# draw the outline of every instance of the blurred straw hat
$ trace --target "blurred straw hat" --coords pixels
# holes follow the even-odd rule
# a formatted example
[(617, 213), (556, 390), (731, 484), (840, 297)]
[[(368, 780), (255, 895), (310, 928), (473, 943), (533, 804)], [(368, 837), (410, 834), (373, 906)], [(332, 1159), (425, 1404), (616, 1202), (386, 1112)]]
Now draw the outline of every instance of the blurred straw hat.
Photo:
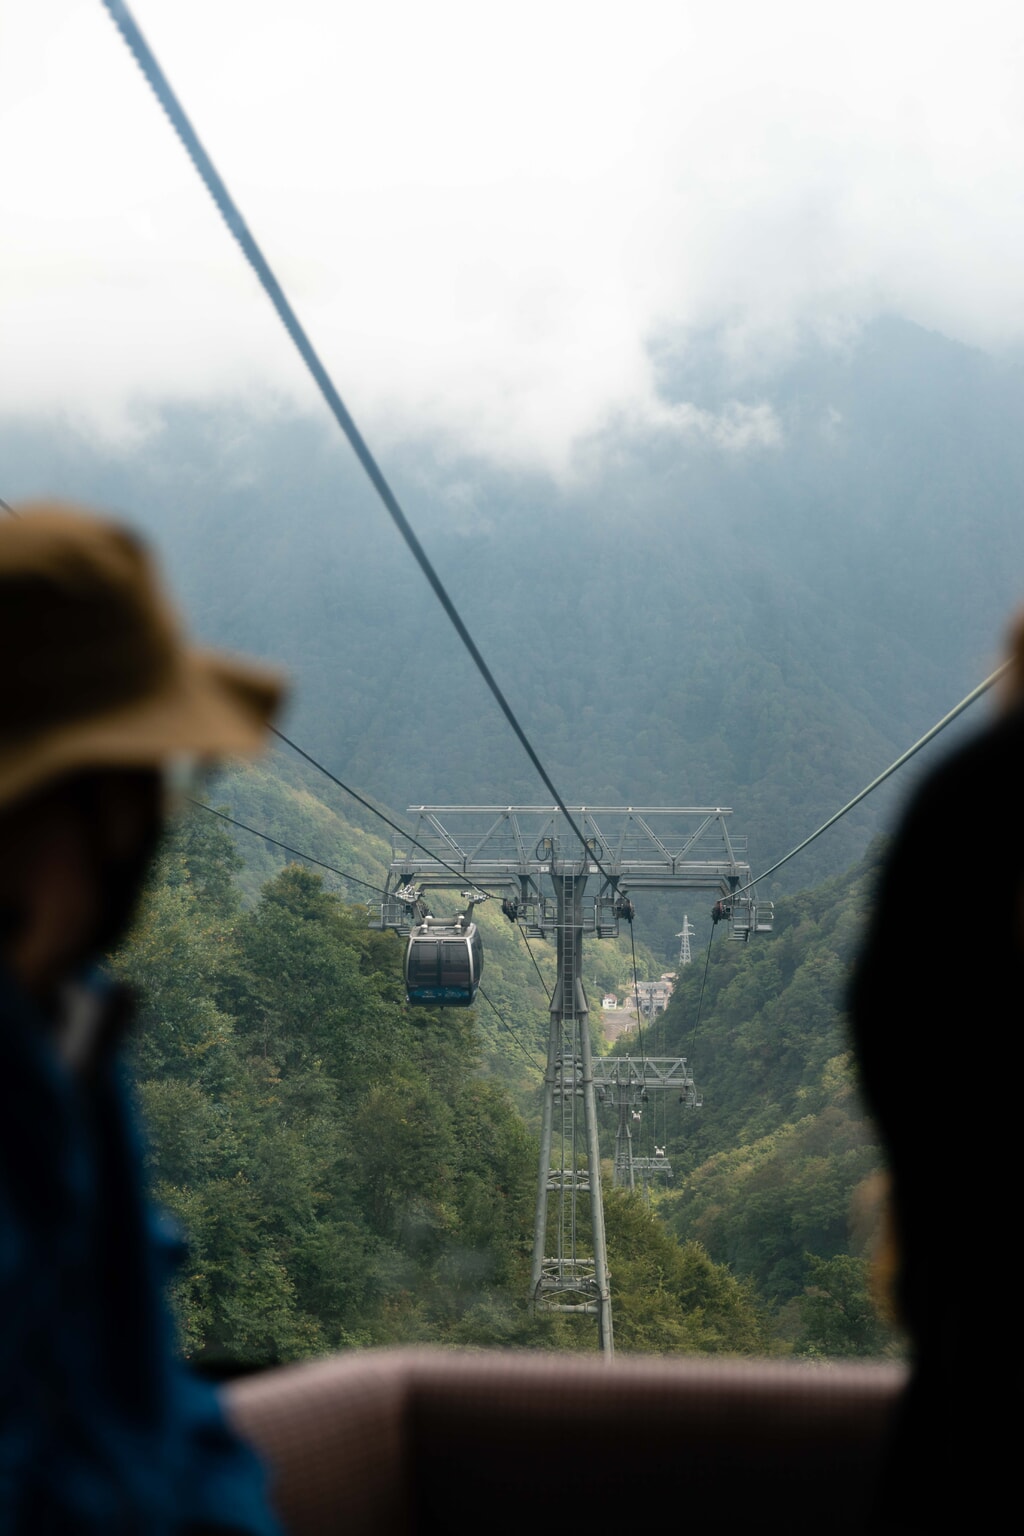
[(217, 757), (253, 754), (264, 745), (267, 726), (283, 695), (282, 679), (268, 669), (189, 646), (144, 546), (135, 534), (103, 518), (65, 504), (36, 504), (0, 521), (0, 808), (61, 775), (91, 767), (158, 766), (179, 756)]

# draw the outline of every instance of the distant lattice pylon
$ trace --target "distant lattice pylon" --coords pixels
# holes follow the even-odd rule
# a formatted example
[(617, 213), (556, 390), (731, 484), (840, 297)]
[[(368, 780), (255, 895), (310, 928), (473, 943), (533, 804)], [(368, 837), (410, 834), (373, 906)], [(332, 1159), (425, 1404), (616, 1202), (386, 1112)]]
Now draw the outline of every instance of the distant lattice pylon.
[(695, 931), (689, 921), (688, 916), (684, 914), (684, 922), (682, 931), (676, 935), (681, 941), (679, 959), (679, 967), (691, 964), (690, 938), (695, 935)]

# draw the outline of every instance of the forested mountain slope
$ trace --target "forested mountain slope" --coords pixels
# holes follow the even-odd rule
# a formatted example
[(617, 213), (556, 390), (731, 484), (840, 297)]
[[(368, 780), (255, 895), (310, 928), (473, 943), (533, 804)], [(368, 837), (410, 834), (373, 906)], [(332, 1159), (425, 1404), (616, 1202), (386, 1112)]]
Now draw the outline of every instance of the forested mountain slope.
[[(132, 1070), (151, 1139), (151, 1169), (156, 1196), (188, 1232), (189, 1252), (175, 1288), (186, 1350), (215, 1367), (270, 1363), (355, 1345), (418, 1342), (594, 1349), (593, 1321), (533, 1314), (527, 1294), (538, 1147), (505, 1082), (523, 1079), (522, 1060), (511, 1077), (507, 1038), (490, 1030), (481, 1011), (409, 1010), (400, 981), (400, 941), (367, 927), (367, 913), (324, 890), (320, 877), (292, 864), (273, 876), (247, 908), (240, 901), (238, 856), (221, 824), (196, 812), (168, 842), (135, 930), (113, 964), (144, 999)], [(612, 1199), (608, 1211), (609, 1249), (620, 1276), (617, 1321), (622, 1348), (757, 1352), (770, 1344), (765, 1315), (752, 1290), (692, 1242), (678, 1243), (636, 1199)], [(535, 1095), (540, 1073), (526, 1048), (525, 1065)], [(519, 990), (529, 961), (513, 946)]]
[[(675, 1176), (657, 1197), (657, 1211), (677, 1237), (700, 1240), (712, 1258), (753, 1282), (762, 1301), (772, 1308), (779, 1336), (805, 1346), (854, 1353), (887, 1347), (887, 1336), (868, 1300), (869, 1274), (879, 1236), (884, 1190), (884, 1156), (858, 1098), (844, 1008), (845, 990), (877, 873), (880, 850), (877, 845), (851, 873), (778, 902), (775, 933), (739, 946), (717, 936), (681, 977), (667, 1013), (643, 1033), (622, 1037), (615, 1052), (687, 1056), (704, 1100), (702, 1109), (647, 1104), (640, 1147), (655, 1139), (666, 1146)], [(705, 960), (708, 977), (697, 1019)]]
[[(217, 814), (213, 818), (232, 841), (240, 859), (236, 880), (243, 901), (255, 902), (266, 881), (301, 853), (321, 862), (308, 865), (333, 890), (364, 908), (367, 923), (377, 922), (381, 889), (392, 853), (389, 828), (364, 809), (335, 793), (300, 762), (279, 756), (273, 763), (243, 764), (218, 775), (206, 786), (205, 801)], [(547, 1051), (548, 1001), (557, 970), (553, 944), (531, 943), (501, 915), (497, 901), (477, 905), (475, 916), (486, 941), (486, 982), (477, 1012), (485, 1068), (500, 1077), (532, 1127), (539, 1113), (537, 1088)], [(618, 940), (591, 946), (587, 954), (586, 983), (596, 997), (609, 990), (624, 996), (632, 984), (633, 954), (643, 975), (657, 975), (662, 965), (642, 938), (623, 931)], [(457, 891), (439, 892), (435, 905), (439, 915), (459, 905)], [(344, 811), (320, 798), (325, 790), (335, 802), (345, 800)], [(270, 844), (257, 831), (276, 841)]]
[[(133, 1071), (152, 1138), (155, 1193), (189, 1231), (190, 1256), (176, 1288), (188, 1350), (203, 1361), (257, 1364), (357, 1344), (415, 1341), (591, 1349), (597, 1346), (590, 1322), (532, 1315), (527, 1296), (537, 1154), (535, 1134), (547, 1017), (545, 991), (520, 941), (500, 916), (487, 927), (485, 987), (495, 1007), (440, 1012), (407, 1009), (400, 980), (401, 942), (368, 926), (369, 911), (326, 890), (319, 875), (291, 864), (260, 880), (244, 868), (225, 824), (198, 811), (180, 823), (168, 845), (137, 927), (115, 964), (145, 1000)], [(866, 1295), (879, 1151), (854, 1097), (839, 1005), (863, 910), (867, 870), (781, 903), (777, 935), (743, 947), (716, 940), (699, 1030), (692, 1040), (701, 964), (683, 975), (670, 1011), (642, 1041), (626, 1035), (616, 1049), (691, 1056), (706, 1100), (700, 1111), (648, 1106), (637, 1150), (651, 1133), (666, 1142), (676, 1178), (649, 1210), (641, 1193), (607, 1190), (606, 1212), (617, 1340), (622, 1350), (871, 1353), (890, 1346)], [(270, 820), (294, 793), (263, 770), (250, 784)], [(629, 949), (603, 945), (608, 986), (631, 979)], [(373, 861), (373, 839), (343, 826), (348, 859)], [(551, 957), (538, 945), (541, 974), (551, 976)], [(310, 832), (326, 812), (312, 804)]]
[[(1024, 594), (1024, 369), (890, 319), (835, 347), (811, 342), (761, 373), (731, 369), (716, 338), (687, 337), (660, 351), (661, 409), (648, 419), (607, 421), (561, 478), (464, 456), (451, 441), (385, 441), (380, 455), (427, 548), (568, 802), (731, 805), (756, 873), (847, 800), (993, 667), (1007, 615)], [(212, 825), (197, 844), (169, 855), (146, 918), (121, 963), (151, 994), (137, 1070), (156, 1131), (158, 1187), (196, 1232), (196, 1260), (181, 1286), (192, 1347), (263, 1359), (360, 1339), (534, 1337), (520, 1309), (532, 1198), (530, 1085), (546, 1031), (544, 988), (514, 933), (488, 912), (488, 986), (504, 1025), (484, 1006), (449, 1030), (409, 1021), (397, 984), (397, 947), (346, 903), (375, 897), (352, 882), (280, 870), (281, 856), (249, 838), (242, 872)], [(53, 419), (0, 421), (3, 497), (59, 494), (125, 511), (151, 532), (202, 638), (278, 660), (294, 679), (288, 730), (335, 772), (399, 816), (407, 803), (535, 803), (545, 796), (422, 579), (331, 426), (266, 402), (213, 400), (203, 407), (151, 402), (116, 442)], [(822, 1299), (822, 1264), (862, 1296), (865, 1244), (849, 1224), (849, 1199), (865, 1199), (878, 1161), (872, 1134), (851, 1098), (839, 1004), (865, 897), (856, 880), (810, 889), (851, 864), (926, 762), (927, 754), (760, 891), (780, 899), (776, 936), (735, 951), (716, 938), (700, 1029), (691, 1049), (698, 964), (679, 986), (660, 1049), (691, 1055), (706, 1107), (664, 1130), (677, 1178), (659, 1208), (697, 1269), (730, 1285), (744, 1323), (707, 1338), (765, 1335), (752, 1286), (789, 1342), (815, 1349), (844, 1308)], [(212, 786), (212, 803), (373, 886), (391, 856), (390, 837), (310, 768), (278, 748), (263, 767)], [(616, 1331), (655, 1317), (660, 1226), (618, 1197), (608, 1204), (621, 1286), (647, 1298)], [(669, 965), (685, 906), (645, 898), (635, 928), (655, 973)], [(622, 983), (625, 948), (588, 946), (587, 987)], [(659, 1337), (689, 1340), (681, 1271)], [(710, 932), (706, 907), (689, 902), (700, 955)], [(867, 1324), (834, 1347), (869, 1348)], [(497, 1160), (481, 1175), (477, 1152), (491, 1143)], [(418, 1163), (434, 1170), (430, 1189), (416, 1185)], [(829, 1315), (805, 1323), (805, 1301)]]

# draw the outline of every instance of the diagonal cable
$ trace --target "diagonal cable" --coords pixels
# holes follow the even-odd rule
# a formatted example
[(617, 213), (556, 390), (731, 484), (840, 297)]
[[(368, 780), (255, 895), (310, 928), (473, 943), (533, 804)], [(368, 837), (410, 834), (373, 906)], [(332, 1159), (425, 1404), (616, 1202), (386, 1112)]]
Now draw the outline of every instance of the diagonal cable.
[(383, 889), (373, 885), (307, 853), (296, 849), (274, 838), (265, 832), (250, 826), (205, 803), (186, 795), (187, 802), (193, 806), (201, 809), (235, 827), (260, 838), (264, 841), (293, 855), (303, 861), (331, 871), (348, 882), (360, 885), (382, 896), (388, 895)]
[(507, 1021), (485, 991), (482, 986), (478, 986), (478, 992), (494, 1013), (500, 1023), (511, 1035), (534, 1070), (538, 1068), (539, 1064), (535, 1057), (531, 1055), (528, 1049), (517, 1032)]
[[(454, 875), (460, 882), (471, 879), (465, 870), (459, 870), (421, 843), (358, 792), (343, 782), (326, 767), (271, 723), (268, 730), (341, 789), (402, 837)], [(495, 897), (496, 893), (477, 886), (486, 896)]]
[(698, 1031), (706, 986), (711, 952), (711, 946), (717, 926), (712, 926), (711, 933), (709, 937), (704, 969), (695, 1020), (691, 1036), (690, 1047), (691, 1059)]
[(1006, 673), (1012, 663), (1008, 660), (1003, 663), (888, 767), (838, 811), (788, 853), (767, 869), (731, 895), (739, 896), (776, 871), (801, 852), (903, 766), (990, 688)]
[(528, 937), (521, 925), (517, 921), (516, 926), (525, 944), (541, 985), (549, 1004), (550, 1004), (552, 995), (548, 990), (547, 983), (537, 961)]
[[(246, 257), (338, 424), (494, 698), (538, 774), (585, 850), (587, 843), (488, 666), (430, 560), (241, 213), (200, 140), (124, 0), (101, 0), (158, 100), (228, 228)], [(597, 857), (593, 858), (604, 875), (610, 878)]]

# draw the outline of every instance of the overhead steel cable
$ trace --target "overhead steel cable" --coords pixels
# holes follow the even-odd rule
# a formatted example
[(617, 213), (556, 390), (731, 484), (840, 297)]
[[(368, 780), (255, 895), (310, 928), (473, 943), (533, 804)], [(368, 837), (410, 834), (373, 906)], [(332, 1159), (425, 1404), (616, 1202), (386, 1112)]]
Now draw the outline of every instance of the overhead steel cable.
[(292, 847), (256, 828), (250, 826), (205, 803), (185, 795), (186, 802), (201, 809), (235, 827), (251, 834), (274, 846), (294, 855), (301, 860), (333, 872), (351, 884), (360, 885), (382, 896), (387, 894), (383, 889), (350, 874), (333, 865)]
[[(454, 875), (461, 881), (470, 879), (467, 873), (448, 863), (433, 851), (426, 847), (358, 792), (343, 782), (326, 767), (275, 726), (270, 725), (269, 730), (279, 739), (346, 793), (402, 837)], [(475, 888), (489, 897), (495, 897), (496, 893), (487, 890), (480, 885)]]
[[(910, 760), (997, 682), (1011, 668), (1012, 662), (1008, 659), (998, 667), (868, 785), (788, 853), (760, 874), (734, 892), (732, 896), (741, 896), (775, 872), (805, 849)], [(710, 944), (710, 939), (693, 1034), (695, 1040), (707, 978)]]
[(535, 1069), (539, 1068), (540, 1064), (535, 1057), (530, 1054), (528, 1049), (516, 1031), (507, 1021), (485, 991), (482, 986), (478, 986), (478, 992), (494, 1013), (503, 1027), (511, 1034), (530, 1063), (531, 1067)]
[[(225, 223), (250, 264), (327, 405), (491, 693), (540, 778), (586, 852), (585, 839), (483, 657), (303, 327), (256, 240), (183, 109), (139, 27), (124, 0), (101, 0), (168, 118)], [(606, 879), (610, 877), (595, 854), (590, 855)]]
[(529, 941), (529, 939), (521, 925), (517, 922), (515, 926), (523, 939), (544, 992), (550, 1005), (552, 995), (548, 990), (547, 983), (541, 971)]
[(637, 1012), (638, 1041), (640, 1046), (642, 1070), (644, 1083), (646, 1084), (646, 1061), (642, 1015), (639, 991), (633, 920), (629, 919), (629, 924), (631, 944), (633, 983), (633, 994)]
[(704, 969), (695, 1020), (690, 1043), (690, 1052), (692, 1056), (700, 1020), (708, 974), (712, 942), (717, 927), (712, 926), (707, 949)]
[(767, 869), (730, 895), (740, 896), (773, 873), (806, 848), (904, 765), (989, 689), (1008, 671), (1012, 663), (1008, 659), (994, 671), (876, 778), (818, 828), (788, 853)]

